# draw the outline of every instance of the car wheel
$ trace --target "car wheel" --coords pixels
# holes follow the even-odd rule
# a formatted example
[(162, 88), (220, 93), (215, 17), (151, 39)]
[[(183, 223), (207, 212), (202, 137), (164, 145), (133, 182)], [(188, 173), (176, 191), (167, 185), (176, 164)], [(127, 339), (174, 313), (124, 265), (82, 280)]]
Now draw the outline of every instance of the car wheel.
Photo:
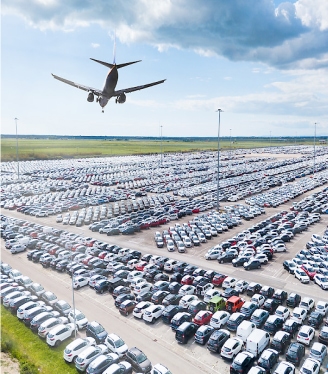
[(222, 262), (224, 261), (220, 260), (220, 264), (224, 263)]
[(104, 293), (104, 290), (101, 290), (100, 292), (101, 294)]
[(60, 339), (59, 341), (58, 339), (55, 343), (55, 347), (58, 347), (61, 343)]
[(264, 261), (265, 266), (268, 262), (269, 261)]
[(125, 313), (125, 316), (128, 316), (129, 314), (129, 312), (127, 310)]
[(286, 249), (284, 249), (283, 252), (286, 252)]
[(261, 265), (258, 265), (258, 269), (262, 268), (261, 267)]

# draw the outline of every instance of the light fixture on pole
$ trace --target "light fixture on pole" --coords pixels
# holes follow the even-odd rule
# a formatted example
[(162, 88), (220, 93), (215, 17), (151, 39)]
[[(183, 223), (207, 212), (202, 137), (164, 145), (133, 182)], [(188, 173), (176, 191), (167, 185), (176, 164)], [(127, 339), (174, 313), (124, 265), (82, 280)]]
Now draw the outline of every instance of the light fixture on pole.
[(220, 115), (223, 110), (221, 109), (217, 109), (219, 110), (215, 111), (219, 113), (218, 122), (218, 166), (217, 183), (217, 211), (219, 212), (220, 205), (219, 198), (220, 193), (219, 188), (219, 183), (220, 177), (219, 179), (220, 167)]
[(18, 141), (17, 124), (18, 118), (15, 118), (16, 132), (16, 153), (17, 169), (17, 177), (19, 181), (20, 176), (19, 165), (18, 148)]
[(314, 146), (313, 155), (314, 153), (313, 158), (313, 184), (314, 182), (315, 170), (315, 166), (316, 150), (316, 127), (317, 123), (314, 123), (315, 126), (314, 131)]

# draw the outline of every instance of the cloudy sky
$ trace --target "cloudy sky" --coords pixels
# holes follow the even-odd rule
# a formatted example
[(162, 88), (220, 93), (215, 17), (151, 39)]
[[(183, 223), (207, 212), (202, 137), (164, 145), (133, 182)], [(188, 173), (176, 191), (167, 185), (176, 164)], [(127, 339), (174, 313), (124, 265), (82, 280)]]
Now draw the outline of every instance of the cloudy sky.
[[(17, 131), (21, 134), (159, 136), (161, 127), (163, 136), (217, 136), (218, 114), (214, 111), (221, 107), (221, 136), (246, 136), (312, 136), (317, 122), (317, 135), (328, 135), (328, 0), (322, 0), (165, 0), (96, 0), (92, 1), (70, 0), (2, 0), (1, 134), (15, 134), (15, 117), (19, 118)], [(112, 98), (102, 114), (98, 103), (88, 103), (86, 92), (52, 79), (51, 73), (82, 84), (101, 89), (109, 69), (93, 61), (89, 57), (113, 63), (113, 46), (116, 33), (116, 63), (122, 63), (141, 59), (140, 63), (120, 69), (117, 90), (167, 78), (164, 84), (127, 95), (126, 104), (116, 104)]]

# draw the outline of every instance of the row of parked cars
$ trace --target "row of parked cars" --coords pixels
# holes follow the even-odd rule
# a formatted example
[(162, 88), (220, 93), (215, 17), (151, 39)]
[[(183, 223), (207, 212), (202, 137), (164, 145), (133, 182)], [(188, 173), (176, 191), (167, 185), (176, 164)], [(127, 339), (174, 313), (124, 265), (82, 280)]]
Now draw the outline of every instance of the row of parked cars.
[(101, 324), (95, 321), (90, 322), (81, 311), (72, 308), (66, 301), (57, 299), (56, 295), (44, 288), (5, 263), (1, 263), (1, 300), (4, 306), (42, 339), (51, 347), (56, 347), (76, 336), (76, 330), (85, 330), (86, 338), (76, 338), (65, 347), (63, 355), (65, 362), (74, 364), (78, 372), (94, 374), (129, 374), (133, 371), (138, 372), (160, 374), (169, 374), (171, 373), (163, 364), (157, 364), (153, 367), (145, 354), (136, 347), (128, 348), (123, 339), (113, 333), (108, 333)]

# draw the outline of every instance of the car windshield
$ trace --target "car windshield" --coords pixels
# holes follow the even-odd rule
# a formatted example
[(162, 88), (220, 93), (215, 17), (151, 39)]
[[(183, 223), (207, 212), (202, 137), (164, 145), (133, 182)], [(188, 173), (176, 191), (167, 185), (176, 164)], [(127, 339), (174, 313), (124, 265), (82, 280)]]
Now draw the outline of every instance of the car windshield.
[(96, 333), (100, 333), (105, 330), (104, 329), (102, 326), (98, 325), (99, 326), (94, 327), (94, 332)]
[(115, 342), (114, 344), (116, 348), (118, 348), (124, 345), (125, 344), (123, 340), (121, 339), (120, 339), (116, 341)]
[(312, 371), (306, 368), (303, 368), (303, 373), (306, 374), (312, 374)]
[(139, 354), (137, 357), (137, 361), (139, 364), (147, 360), (147, 358), (145, 354), (143, 353)]
[(76, 319), (77, 321), (81, 320), (85, 318), (85, 315), (83, 313), (79, 313), (81, 314), (76, 315)]

